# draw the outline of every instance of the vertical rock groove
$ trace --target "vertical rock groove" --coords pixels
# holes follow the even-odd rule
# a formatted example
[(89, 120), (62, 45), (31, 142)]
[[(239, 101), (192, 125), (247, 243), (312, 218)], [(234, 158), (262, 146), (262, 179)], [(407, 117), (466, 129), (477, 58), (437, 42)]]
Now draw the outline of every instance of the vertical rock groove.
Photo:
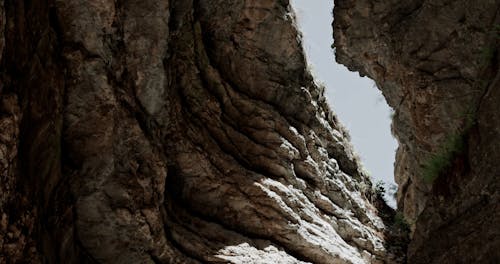
[(86, 1), (68, 0), (15, 1), (0, 1), (1, 20), (0, 153), (1, 186), (0, 203), (0, 263), (63, 263), (377, 263), (397, 260), (397, 253), (386, 248), (385, 226), (372, 202), (376, 200), (369, 179), (362, 171), (340, 124), (327, 105), (321, 88), (316, 85), (308, 72), (299, 37), (288, 1), (278, 0), (265, 1), (97, 0)]

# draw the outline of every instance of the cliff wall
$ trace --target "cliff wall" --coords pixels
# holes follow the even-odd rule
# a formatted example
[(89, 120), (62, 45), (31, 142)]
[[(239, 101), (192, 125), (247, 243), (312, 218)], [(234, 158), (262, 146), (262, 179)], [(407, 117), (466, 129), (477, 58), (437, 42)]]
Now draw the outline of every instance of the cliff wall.
[(398, 206), (410, 224), (412, 231), (408, 254), (409, 263), (497, 263), (500, 259), (500, 202), (499, 198), (500, 148), (500, 124), (499, 113), (500, 93), (499, 54), (498, 50), (500, 37), (500, 1), (448, 1), (444, 0), (380, 1), (339, 1), (335, 2), (334, 19), (334, 32), (337, 61), (352, 70), (374, 79), (390, 105), (394, 110), (392, 129), (400, 144), (397, 154), (395, 168), (395, 179), (399, 186), (398, 197)]
[(7, 263), (335, 263), (377, 263), (402, 257), (387, 245), (387, 230), (374, 204), (381, 204), (355, 158), (345, 132), (325, 102), (322, 88), (317, 86), (308, 72), (293, 15), (287, 0), (194, 1), (190, 0), (49, 0), (31, 1), (1, 0), (0, 5), (0, 52), (1, 56), (0, 115), (0, 263)]

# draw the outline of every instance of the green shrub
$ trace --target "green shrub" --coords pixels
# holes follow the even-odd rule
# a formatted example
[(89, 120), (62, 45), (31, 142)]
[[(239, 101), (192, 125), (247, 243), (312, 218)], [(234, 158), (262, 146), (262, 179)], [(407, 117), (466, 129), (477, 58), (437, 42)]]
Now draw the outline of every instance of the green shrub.
[(425, 182), (431, 183), (446, 169), (450, 167), (453, 160), (457, 155), (463, 152), (465, 144), (464, 143), (464, 136), (461, 134), (454, 134), (449, 137), (444, 143), (439, 151), (431, 156), (431, 157), (427, 162), (424, 167), (423, 175)]
[(451, 135), (447, 138), (438, 151), (430, 157), (423, 167), (423, 177), (426, 182), (431, 183), (441, 174), (452, 165), (453, 160), (460, 154), (465, 150), (465, 146), (466, 136), (471, 128), (473, 127), (476, 121), (476, 115), (471, 111), (467, 111), (463, 116), (463, 127), (461, 131)]
[(404, 213), (398, 212), (394, 215), (394, 217), (393, 222), (395, 226), (401, 230), (405, 231), (409, 231), (410, 229), (410, 227), (403, 214)]
[(383, 199), (384, 196), (386, 191), (383, 181), (377, 181), (377, 183), (375, 185), (375, 189), (374, 189), (376, 196)]

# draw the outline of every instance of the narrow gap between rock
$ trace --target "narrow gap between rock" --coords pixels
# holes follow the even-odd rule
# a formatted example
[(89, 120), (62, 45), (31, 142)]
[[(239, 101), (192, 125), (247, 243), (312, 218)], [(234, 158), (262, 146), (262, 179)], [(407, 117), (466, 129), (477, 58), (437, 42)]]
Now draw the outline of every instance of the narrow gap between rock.
[(397, 188), (394, 178), (394, 166), (395, 152), (398, 143), (392, 135), (390, 126), (392, 117), (392, 110), (387, 104), (383, 96), (372, 80), (366, 77), (360, 77), (356, 72), (351, 72), (344, 66), (336, 63), (334, 51), (332, 47), (333, 42), (332, 25), (332, 16), (333, 5), (331, 1), (290, 0), (291, 4), (295, 12), (298, 27), (302, 34), (303, 44), (310, 70), (318, 83), (325, 86), (326, 96), (331, 108), (350, 132), (352, 142), (356, 151), (359, 155), (365, 169), (371, 176), (374, 184), (383, 182), (385, 189), (385, 199), (391, 207), (396, 208), (395, 195)]

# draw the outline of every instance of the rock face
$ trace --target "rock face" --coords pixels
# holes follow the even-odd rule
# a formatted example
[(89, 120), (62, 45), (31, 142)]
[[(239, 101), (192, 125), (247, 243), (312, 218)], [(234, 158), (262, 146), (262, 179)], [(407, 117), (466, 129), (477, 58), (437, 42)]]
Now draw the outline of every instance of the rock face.
[(0, 5), (0, 53), (1, 57), (0, 96), (0, 263), (341, 263), (379, 263), (396, 260), (386, 244), (386, 229), (372, 201), (376, 200), (369, 179), (362, 171), (351, 149), (344, 130), (326, 104), (321, 87), (317, 86), (308, 72), (289, 3), (285, 0), (194, 1), (190, 0), (51, 0), (29, 1), (1, 0)]
[(500, 200), (499, 196), (500, 150), (500, 117), (498, 105), (500, 101), (499, 47), (500, 25), (500, 1), (466, 1), (424, 0), (396, 1), (341, 0), (335, 1), (334, 22), (335, 47), (338, 61), (350, 69), (374, 79), (395, 112), (393, 119), (393, 131), (400, 144), (397, 154), (395, 177), (399, 186), (398, 206), (412, 227), (411, 241), (408, 252), (409, 263), (498, 263), (500, 259)]

